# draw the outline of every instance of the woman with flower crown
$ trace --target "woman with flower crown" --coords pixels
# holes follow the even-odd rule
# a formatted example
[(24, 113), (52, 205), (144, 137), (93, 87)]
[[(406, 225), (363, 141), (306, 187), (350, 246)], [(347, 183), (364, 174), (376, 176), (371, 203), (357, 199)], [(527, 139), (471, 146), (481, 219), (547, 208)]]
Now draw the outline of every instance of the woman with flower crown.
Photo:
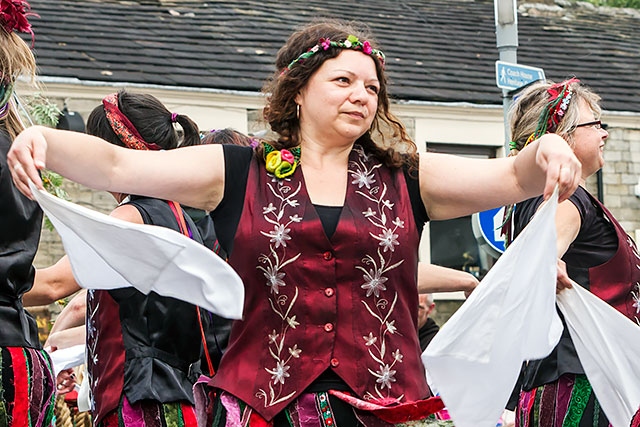
[(13, 186), (7, 161), (7, 155), (13, 139), (24, 128), (13, 99), (14, 84), (19, 75), (24, 75), (34, 82), (36, 67), (35, 60), (30, 48), (16, 32), (24, 32), (33, 35), (28, 19), (30, 7), (26, 1), (4, 1), (0, 2), (0, 325), (0, 425), (17, 427), (32, 426), (48, 426), (52, 424), (55, 393), (55, 380), (51, 367), (51, 360), (40, 344), (35, 319), (23, 309), (22, 295), (33, 286), (34, 270), (32, 263), (38, 247), (42, 221), (42, 212), (36, 203), (25, 197)]
[[(600, 97), (578, 80), (574, 78), (557, 84), (549, 81), (536, 84), (520, 94), (511, 111), (512, 155), (522, 151), (529, 142), (545, 134), (551, 133), (563, 136), (582, 164), (582, 175), (579, 187), (568, 199), (558, 205), (556, 217), (559, 261), (558, 290), (577, 283), (607, 302), (634, 322), (638, 322), (638, 309), (640, 289), (640, 258), (635, 244), (612, 214), (584, 188), (586, 179), (604, 166), (604, 146), (609, 134), (602, 126), (600, 119)], [(526, 362), (523, 372), (523, 382), (516, 414), (516, 426), (537, 427), (553, 427), (557, 425), (598, 426), (606, 427), (610, 425), (587, 379), (566, 326), (559, 343), (549, 356), (544, 359)], [(516, 237), (531, 219), (543, 201), (541, 197), (535, 197), (517, 204), (514, 214), (514, 230)]]
[(267, 102), (263, 113), (276, 137), (253, 148), (209, 145), (162, 152), (141, 152), (115, 148), (93, 137), (37, 127), (23, 132), (15, 141), (10, 156), (15, 183), (29, 196), (28, 178), (41, 186), (37, 170), (45, 166), (90, 187), (170, 199), (212, 211), (219, 240), (245, 284), (244, 320), (234, 323), (228, 348), (211, 383), (218, 391), (209, 425), (388, 425), (423, 419), (442, 408), (442, 401), (430, 395), (421, 362), (416, 327), (418, 298), (416, 285), (419, 234), (426, 220), (452, 218), (540, 195), (549, 196), (558, 183), (561, 201), (574, 191), (580, 176), (580, 164), (567, 144), (558, 135), (545, 135), (513, 158), (484, 160), (417, 152), (400, 120), (391, 113), (385, 70), (385, 57), (373, 40), (353, 25), (330, 21), (311, 24), (292, 34), (277, 56), (275, 73), (265, 86)]

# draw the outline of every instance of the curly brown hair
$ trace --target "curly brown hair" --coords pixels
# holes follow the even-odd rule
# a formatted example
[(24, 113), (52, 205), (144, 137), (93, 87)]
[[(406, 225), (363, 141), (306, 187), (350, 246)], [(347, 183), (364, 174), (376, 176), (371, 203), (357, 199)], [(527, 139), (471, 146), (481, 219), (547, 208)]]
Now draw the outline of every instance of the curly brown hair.
[[(264, 119), (269, 123), (271, 130), (277, 133), (277, 140), (271, 143), (278, 149), (295, 147), (300, 144), (299, 121), (297, 117), (295, 100), (296, 96), (325, 61), (337, 57), (343, 49), (337, 47), (331, 47), (326, 50), (322, 49), (312, 56), (298, 63), (289, 70), (288, 65), (302, 54), (317, 44), (321, 38), (333, 40), (344, 40), (352, 34), (362, 41), (367, 40), (374, 49), (378, 49), (377, 44), (366, 27), (356, 23), (336, 20), (326, 20), (309, 24), (293, 33), (277, 54), (275, 74), (264, 84), (263, 91), (266, 95), (267, 103), (263, 111)], [(390, 112), (390, 102), (387, 89), (389, 84), (382, 64), (377, 57), (372, 56), (380, 85), (376, 115), (370, 130), (360, 137), (356, 142), (387, 166), (400, 167), (405, 164), (415, 165), (417, 157), (417, 149), (415, 143), (410, 139), (404, 126), (399, 119)], [(378, 141), (374, 140), (372, 133), (377, 136)]]

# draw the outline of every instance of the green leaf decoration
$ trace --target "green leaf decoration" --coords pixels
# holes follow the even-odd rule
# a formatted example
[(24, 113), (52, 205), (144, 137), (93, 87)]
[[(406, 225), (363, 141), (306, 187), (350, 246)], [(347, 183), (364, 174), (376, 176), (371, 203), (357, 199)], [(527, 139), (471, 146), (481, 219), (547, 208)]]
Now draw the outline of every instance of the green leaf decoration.
[[(39, 93), (26, 98), (25, 101), (27, 112), (33, 123), (49, 127), (54, 127), (57, 125), (61, 111), (57, 106), (41, 94)], [(56, 197), (66, 200), (70, 200), (69, 196), (62, 187), (64, 181), (63, 177), (56, 173), (48, 170), (42, 170), (41, 176), (45, 190)], [(55, 230), (50, 220), (46, 216), (44, 222), (44, 227), (51, 231)]]

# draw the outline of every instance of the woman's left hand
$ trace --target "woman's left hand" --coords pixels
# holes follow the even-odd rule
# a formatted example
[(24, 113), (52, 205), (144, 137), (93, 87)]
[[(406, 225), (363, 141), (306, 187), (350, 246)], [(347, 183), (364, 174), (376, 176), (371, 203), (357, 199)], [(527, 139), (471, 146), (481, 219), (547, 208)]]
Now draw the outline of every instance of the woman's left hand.
[(559, 202), (561, 202), (569, 197), (576, 190), (582, 179), (582, 165), (566, 141), (558, 135), (554, 134), (545, 134), (539, 140), (539, 144), (536, 156), (536, 162), (546, 173), (546, 177), (543, 196), (544, 194), (545, 201), (553, 192), (556, 185), (559, 187)]
[(60, 371), (57, 377), (57, 392), (59, 395), (68, 393), (75, 389), (76, 383), (76, 377), (73, 369), (71, 368)]
[(572, 288), (574, 281), (569, 277), (566, 269), (566, 265), (564, 261), (558, 258), (557, 263), (557, 273), (556, 294), (563, 290), (568, 288)]

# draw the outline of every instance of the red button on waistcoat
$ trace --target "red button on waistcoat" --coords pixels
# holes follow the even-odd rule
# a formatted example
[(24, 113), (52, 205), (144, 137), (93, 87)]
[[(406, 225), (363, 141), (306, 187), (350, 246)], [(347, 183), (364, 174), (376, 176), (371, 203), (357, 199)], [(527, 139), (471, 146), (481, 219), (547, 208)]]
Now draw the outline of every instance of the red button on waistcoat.
[(331, 366), (333, 367), (337, 367), (340, 363), (338, 359), (336, 358), (332, 358), (330, 361)]
[(334, 257), (333, 256), (332, 252), (328, 251), (325, 251), (323, 255), (324, 260), (330, 260)]
[(334, 289), (332, 288), (327, 288), (324, 290), (325, 296), (330, 297), (332, 297), (334, 294)]
[(330, 332), (333, 331), (334, 327), (333, 324), (329, 323), (327, 323), (324, 325), (324, 329), (326, 332)]

